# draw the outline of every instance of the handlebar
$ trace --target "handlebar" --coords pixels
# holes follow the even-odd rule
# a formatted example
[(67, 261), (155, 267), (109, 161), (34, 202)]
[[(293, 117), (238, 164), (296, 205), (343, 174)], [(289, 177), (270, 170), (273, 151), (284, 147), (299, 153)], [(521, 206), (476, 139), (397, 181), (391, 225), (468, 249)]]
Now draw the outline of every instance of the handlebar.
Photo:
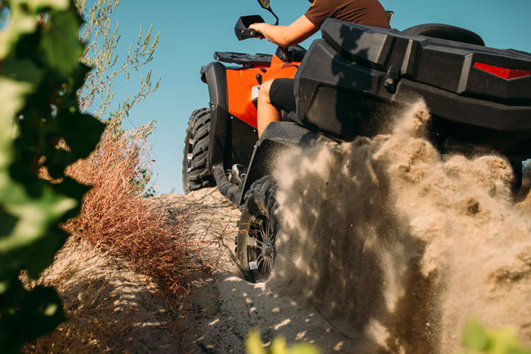
[(239, 40), (243, 40), (251, 38), (263, 38), (263, 36), (258, 32), (254, 30), (249, 28), (250, 24), (257, 23), (265, 22), (261, 16), (257, 15), (252, 15), (250, 16), (246, 16), (240, 17), (235, 27), (235, 31), (236, 35)]
[[(250, 16), (244, 16), (240, 17), (236, 24), (235, 28), (235, 32), (238, 39), (241, 40), (252, 38), (263, 38), (263, 35), (253, 29), (249, 28), (250, 25), (256, 23), (261, 23), (265, 22), (261, 16), (257, 15), (252, 15)], [(306, 51), (305, 49), (299, 46), (292, 46), (288, 48), (279, 47), (276, 54), (280, 59), (286, 62), (298, 61), (300, 62), (304, 56)]]
[(252, 29), (238, 29), (240, 30), (236, 30), (236, 34), (239, 40), (242, 40), (252, 38), (263, 38), (263, 35), (262, 35), (258, 32)]

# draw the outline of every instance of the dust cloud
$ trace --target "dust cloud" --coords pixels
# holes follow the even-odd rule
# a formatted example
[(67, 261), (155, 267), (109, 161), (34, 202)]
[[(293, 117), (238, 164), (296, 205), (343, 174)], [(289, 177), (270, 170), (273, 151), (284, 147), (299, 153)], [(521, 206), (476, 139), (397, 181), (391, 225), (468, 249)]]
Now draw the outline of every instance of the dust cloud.
[(290, 152), (281, 157), (275, 174), (279, 183), (278, 197), (282, 229), (277, 240), (277, 259), (269, 285), (301, 304), (312, 306), (328, 317), (346, 335), (360, 344), (351, 352), (448, 353), (458, 351), (464, 325), (473, 317), (492, 327), (512, 327), (525, 344), (531, 345), (531, 193), (515, 204), (511, 189), (512, 171), (507, 161), (500, 156), (486, 155), (469, 158), (460, 155), (442, 156), (424, 136), (429, 114), (424, 104), (420, 103), (398, 120), (392, 133), (371, 138), (359, 138), (353, 142)]

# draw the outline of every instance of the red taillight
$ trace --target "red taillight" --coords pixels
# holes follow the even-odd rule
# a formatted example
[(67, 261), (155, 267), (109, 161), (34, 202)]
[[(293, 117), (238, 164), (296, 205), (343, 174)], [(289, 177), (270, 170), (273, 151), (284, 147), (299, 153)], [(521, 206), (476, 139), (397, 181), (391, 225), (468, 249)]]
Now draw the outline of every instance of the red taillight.
[(499, 77), (506, 79), (510, 79), (519, 78), (527, 76), (531, 76), (531, 70), (518, 70), (505, 68), (486, 64), (477, 62), (474, 65), (474, 67), (481, 70)]

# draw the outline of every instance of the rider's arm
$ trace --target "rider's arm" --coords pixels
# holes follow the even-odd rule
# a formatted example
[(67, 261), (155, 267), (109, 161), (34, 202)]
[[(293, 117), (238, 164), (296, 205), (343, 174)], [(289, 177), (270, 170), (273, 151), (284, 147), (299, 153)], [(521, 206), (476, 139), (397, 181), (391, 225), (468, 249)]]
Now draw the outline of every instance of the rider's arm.
[(298, 19), (288, 26), (277, 26), (265, 23), (256, 23), (249, 26), (250, 28), (255, 30), (263, 35), (267, 39), (273, 43), (282, 47), (288, 47), (300, 43), (318, 31), (319, 28), (312, 23), (304, 14)]

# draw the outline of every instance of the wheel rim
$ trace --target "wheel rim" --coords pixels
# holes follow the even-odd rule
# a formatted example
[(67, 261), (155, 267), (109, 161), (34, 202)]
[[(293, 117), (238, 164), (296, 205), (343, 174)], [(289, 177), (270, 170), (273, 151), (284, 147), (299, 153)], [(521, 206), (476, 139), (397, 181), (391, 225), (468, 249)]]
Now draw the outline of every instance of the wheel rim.
[(247, 240), (247, 257), (249, 269), (253, 275), (254, 279), (258, 281), (267, 279), (270, 275), (272, 270), (275, 258), (275, 249), (274, 245), (275, 241), (275, 234), (270, 220), (266, 218), (253, 218), (251, 223)]

